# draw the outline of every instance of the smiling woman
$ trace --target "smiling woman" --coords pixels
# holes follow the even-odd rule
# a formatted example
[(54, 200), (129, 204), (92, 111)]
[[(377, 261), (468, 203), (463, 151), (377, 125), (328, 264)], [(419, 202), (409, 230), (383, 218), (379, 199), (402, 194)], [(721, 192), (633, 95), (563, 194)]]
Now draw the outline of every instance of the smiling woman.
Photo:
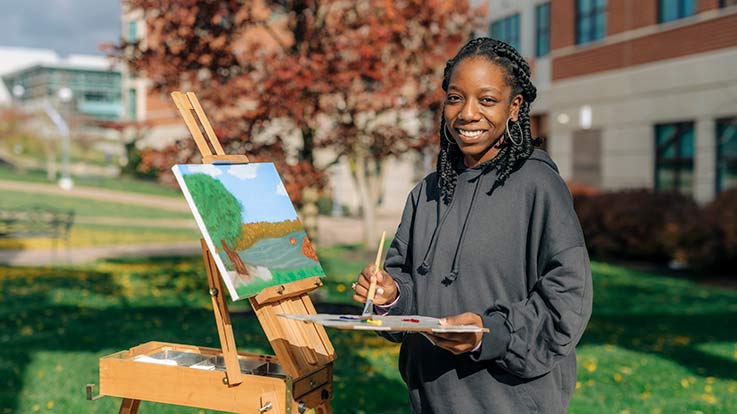
[(408, 333), (384, 333), (388, 339), (402, 343), (399, 366), (408, 387), (413, 412), (514, 413), (565, 413), (576, 383), (575, 348), (590, 316), (592, 304), (591, 270), (581, 228), (573, 208), (572, 199), (552, 160), (542, 151), (534, 149), (536, 142), (530, 134), (529, 107), (536, 97), (527, 62), (510, 45), (487, 37), (469, 41), (446, 65), (443, 82), (446, 95), (440, 127), (440, 150), (436, 171), (419, 183), (409, 195), (399, 228), (386, 257), (384, 270), (376, 273), (372, 263), (366, 266), (357, 279), (354, 300), (365, 302), (369, 283), (375, 278), (379, 288), (374, 299), (379, 314), (416, 315), (444, 318), (451, 325), (473, 325), (488, 328), (489, 333), (451, 333), (422, 336)]

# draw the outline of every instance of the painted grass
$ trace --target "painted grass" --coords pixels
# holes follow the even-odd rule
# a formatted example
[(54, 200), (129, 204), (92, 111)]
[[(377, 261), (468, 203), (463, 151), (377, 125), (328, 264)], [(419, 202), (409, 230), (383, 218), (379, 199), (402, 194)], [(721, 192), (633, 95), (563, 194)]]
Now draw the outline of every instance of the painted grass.
[[(0, 268), (0, 414), (31, 413), (115, 413), (120, 400), (108, 397), (94, 402), (84, 401), (84, 384), (98, 382), (97, 358), (153, 339), (208, 346), (219, 346), (200, 258), (109, 261), (86, 267), (50, 268)], [(578, 389), (571, 405), (570, 413), (663, 413), (733, 413), (737, 399), (737, 292), (596, 263), (594, 267), (595, 289), (595, 313), (579, 349)], [(369, 333), (328, 331), (336, 349), (334, 413), (408, 413), (405, 388), (395, 368), (399, 347)], [(354, 248), (333, 248), (318, 251), (329, 278), (317, 298), (345, 304), (350, 303), (349, 284), (357, 271), (373, 259)], [(255, 352), (271, 352), (259, 326), (243, 302), (230, 303), (238, 348)], [(199, 410), (143, 402), (140, 413), (195, 412)]]
[[(104, 189), (121, 191), (163, 196), (169, 196), (173, 198), (178, 198), (182, 197), (181, 192), (178, 188), (172, 188), (161, 185), (154, 181), (133, 179), (125, 177), (111, 178), (106, 177), (82, 176), (74, 176), (73, 179), (76, 186), (98, 187)], [(29, 170), (21, 171), (4, 165), (0, 165), (0, 180), (7, 180), (40, 183), (50, 183), (47, 179), (45, 171), (37, 170)]]

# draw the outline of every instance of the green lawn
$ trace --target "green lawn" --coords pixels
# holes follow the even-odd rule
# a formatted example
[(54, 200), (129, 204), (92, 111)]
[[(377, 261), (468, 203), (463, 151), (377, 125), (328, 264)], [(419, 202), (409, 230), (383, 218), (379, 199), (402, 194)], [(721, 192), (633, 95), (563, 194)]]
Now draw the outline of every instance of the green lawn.
[(176, 219), (191, 218), (192, 214), (186, 211), (178, 212), (149, 207), (111, 202), (101, 201), (84, 198), (25, 192), (3, 190), (0, 202), (0, 209), (14, 209), (32, 206), (45, 206), (60, 209), (73, 209), (76, 216), (106, 217), (141, 218), (171, 218)]
[[(73, 179), (76, 186), (84, 186), (104, 188), (110, 190), (133, 192), (152, 195), (169, 196), (175, 198), (182, 197), (180, 189), (166, 187), (154, 181), (138, 180), (125, 177), (112, 178), (102, 177), (74, 176)], [(50, 183), (46, 177), (46, 172), (37, 170), (20, 171), (4, 165), (0, 165), (0, 180), (22, 181), (26, 182), (45, 183)]]
[[(23, 413), (116, 413), (120, 400), (108, 397), (92, 402), (84, 401), (84, 384), (98, 382), (97, 362), (100, 357), (151, 340), (158, 340), (218, 347), (218, 341), (200, 258), (108, 261), (84, 267), (44, 268), (0, 268), (0, 414)], [(702, 286), (691, 282), (631, 271), (601, 263), (594, 263), (595, 312), (579, 350), (578, 389), (571, 405), (570, 413), (734, 413), (737, 396), (737, 291)], [(405, 388), (395, 368), (399, 347), (369, 333), (328, 331), (336, 349), (334, 413), (408, 413)], [(331, 248), (318, 251), (329, 277), (315, 300), (351, 304), (349, 285), (357, 271), (372, 257), (353, 248)], [(230, 304), (238, 348), (255, 352), (272, 352), (257, 322), (242, 302)], [(166, 406), (143, 402), (140, 413), (199, 412), (195, 409)]]

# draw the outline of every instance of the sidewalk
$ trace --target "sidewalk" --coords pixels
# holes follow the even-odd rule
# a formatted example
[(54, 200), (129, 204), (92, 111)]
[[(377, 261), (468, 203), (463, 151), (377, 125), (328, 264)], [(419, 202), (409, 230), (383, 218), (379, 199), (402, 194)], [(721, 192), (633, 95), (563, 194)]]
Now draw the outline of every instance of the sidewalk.
[[(0, 250), (0, 264), (15, 266), (38, 266), (79, 264), (107, 258), (126, 257), (188, 256), (201, 254), (200, 240), (194, 240), (190, 242), (163, 243), (73, 248), (63, 248), (43, 250), (38, 249), (28, 250), (14, 249)], [(362, 224), (359, 218), (320, 216), (318, 220), (318, 248), (339, 244), (356, 244), (362, 241)], [(387, 231), (388, 235), (393, 235), (400, 218), (399, 213), (395, 216), (382, 216), (377, 219), (377, 228)]]

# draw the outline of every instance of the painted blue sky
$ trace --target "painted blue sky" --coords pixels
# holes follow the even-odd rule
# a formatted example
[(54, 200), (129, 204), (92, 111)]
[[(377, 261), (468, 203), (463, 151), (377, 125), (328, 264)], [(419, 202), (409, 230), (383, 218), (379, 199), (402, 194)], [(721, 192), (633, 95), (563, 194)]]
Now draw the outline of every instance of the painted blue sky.
[(183, 175), (198, 173), (205, 173), (222, 182), (227, 189), (239, 200), (244, 208), (242, 216), (245, 223), (264, 221), (273, 222), (296, 219), (297, 215), (280, 178), (273, 164), (269, 163), (254, 163), (250, 164), (227, 165), (199, 164), (178, 165)]

